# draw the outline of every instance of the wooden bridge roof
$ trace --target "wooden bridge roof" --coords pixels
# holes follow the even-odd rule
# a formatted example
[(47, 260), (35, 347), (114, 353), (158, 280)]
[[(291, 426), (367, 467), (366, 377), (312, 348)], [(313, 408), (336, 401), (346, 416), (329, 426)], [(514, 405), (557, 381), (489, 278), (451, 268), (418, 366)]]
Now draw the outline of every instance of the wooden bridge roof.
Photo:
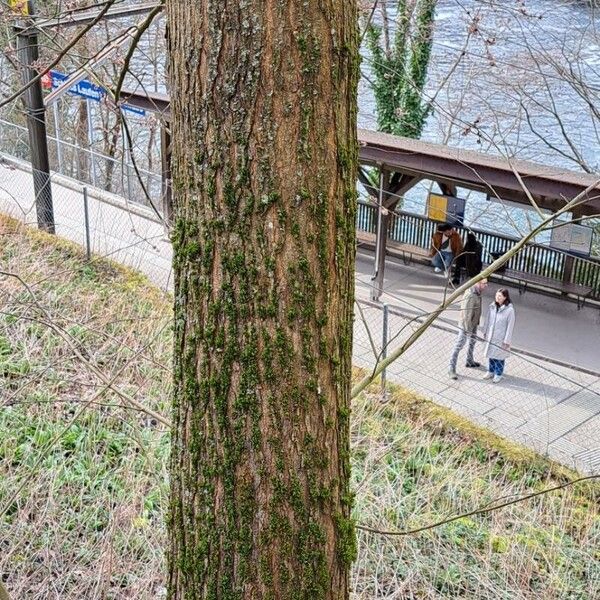
[(587, 201), (583, 206), (584, 214), (600, 214), (600, 175), (596, 176), (523, 160), (511, 159), (505, 157), (366, 130), (359, 128), (360, 163), (386, 166), (392, 171), (410, 175), (420, 175), (433, 181), (481, 191), (503, 199), (529, 204), (529, 200), (523, 188), (524, 185), (542, 208), (553, 210), (565, 205), (564, 203), (591, 188), (585, 195)]
[[(523, 184), (543, 209), (555, 210), (587, 189), (591, 188), (586, 194), (586, 201), (582, 208), (582, 215), (600, 214), (600, 177), (567, 169), (470, 150), (385, 134), (368, 130), (358, 129), (360, 163), (367, 165), (384, 165), (392, 171), (409, 175), (419, 175), (436, 182), (485, 192), (492, 196), (525, 204), (531, 203), (523, 189)], [(122, 90), (121, 99), (129, 104), (160, 113), (168, 120), (170, 114), (170, 100), (167, 94)]]

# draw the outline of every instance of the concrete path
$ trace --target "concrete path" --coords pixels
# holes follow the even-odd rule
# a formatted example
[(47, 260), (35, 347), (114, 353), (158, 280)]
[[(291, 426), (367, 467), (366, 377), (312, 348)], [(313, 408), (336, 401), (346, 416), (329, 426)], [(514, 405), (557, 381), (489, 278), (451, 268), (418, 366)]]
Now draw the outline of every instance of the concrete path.
[[(520, 296), (518, 289), (502, 283), (492, 282), (486, 293), (488, 303), (492, 301), (494, 292), (498, 287), (508, 287), (517, 313), (517, 322), (514, 333), (513, 346), (565, 363), (588, 369), (600, 373), (600, 306), (587, 303), (580, 311), (575, 302), (566, 301), (558, 297), (541, 294), (530, 290)], [(412, 263), (407, 266), (400, 260), (388, 258), (385, 271), (384, 294), (380, 301), (399, 306), (404, 313), (416, 315), (431, 312), (443, 298), (445, 280), (423, 264)], [(370, 278), (373, 268), (373, 253), (359, 247), (357, 254), (357, 295), (369, 299), (371, 287)], [(442, 321), (455, 325), (458, 318), (458, 306), (454, 305), (441, 316)]]
[[(517, 348), (550, 357), (554, 362), (516, 353), (507, 360), (507, 377), (499, 385), (482, 380), (483, 370), (477, 372), (458, 367), (461, 377), (456, 382), (447, 377), (448, 361), (455, 339), (456, 308), (452, 308), (402, 357), (388, 370), (388, 378), (435, 401), (509, 438), (523, 443), (566, 464), (587, 472), (600, 472), (600, 375), (581, 371), (563, 363), (578, 364), (590, 371), (600, 371), (600, 320), (598, 307), (586, 307), (578, 312), (575, 305), (529, 292), (520, 298), (515, 290), (514, 297), (518, 313), (514, 344)], [(93, 251), (140, 270), (164, 290), (171, 287), (171, 249), (162, 224), (150, 209), (129, 204), (123, 198), (98, 190), (89, 190), (90, 228)], [(414, 319), (433, 308), (443, 293), (442, 280), (422, 266), (407, 266), (391, 260), (387, 270), (384, 301), (394, 306), (389, 318), (390, 348), (396, 347), (415, 327)], [(359, 248), (357, 259), (357, 294), (365, 321), (357, 314), (355, 329), (354, 361), (357, 366), (372, 368), (376, 360), (374, 354), (381, 351), (382, 307), (366, 302), (370, 294), (370, 279), (373, 257)], [(34, 225), (35, 217), (32, 178), (27, 164), (12, 159), (0, 161), (0, 211)], [(58, 235), (85, 245), (83, 198), (81, 184), (57, 175), (52, 181)]]
[[(165, 290), (170, 285), (172, 254), (171, 246), (165, 233), (165, 228), (153, 210), (127, 201), (121, 197), (98, 189), (88, 188), (90, 235), (92, 253), (111, 259), (144, 272), (158, 285)], [(31, 173), (28, 169), (28, 164), (9, 157), (2, 159), (0, 154), (0, 211), (32, 225), (36, 225), (35, 203)], [(53, 176), (52, 192), (57, 235), (85, 246), (85, 229), (83, 188), (80, 183), (63, 176)]]

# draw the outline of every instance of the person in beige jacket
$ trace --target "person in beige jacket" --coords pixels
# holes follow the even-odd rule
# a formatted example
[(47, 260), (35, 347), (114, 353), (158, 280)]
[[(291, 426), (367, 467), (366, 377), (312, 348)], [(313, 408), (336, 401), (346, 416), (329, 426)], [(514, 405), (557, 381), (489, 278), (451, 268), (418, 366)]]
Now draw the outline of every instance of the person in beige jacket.
[(456, 370), (458, 358), (460, 352), (468, 341), (467, 357), (465, 366), (468, 368), (476, 368), (482, 365), (474, 360), (474, 349), (476, 341), (476, 336), (482, 312), (482, 293), (486, 289), (488, 284), (487, 279), (483, 279), (466, 290), (462, 298), (461, 303), (459, 326), (459, 334), (450, 360), (449, 375), (451, 379), (457, 379), (458, 377)]

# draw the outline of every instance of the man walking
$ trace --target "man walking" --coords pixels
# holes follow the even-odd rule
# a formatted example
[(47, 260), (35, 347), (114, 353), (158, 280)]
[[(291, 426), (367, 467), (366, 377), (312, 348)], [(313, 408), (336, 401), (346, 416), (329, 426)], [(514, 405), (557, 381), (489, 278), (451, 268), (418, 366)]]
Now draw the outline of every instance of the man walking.
[(466, 367), (471, 368), (475, 368), (482, 365), (474, 360), (474, 349), (476, 340), (477, 328), (480, 321), (482, 309), (482, 300), (481, 296), (488, 284), (487, 279), (483, 279), (464, 292), (461, 302), (461, 312), (459, 324), (459, 334), (451, 357), (449, 371), (449, 377), (454, 380), (458, 379), (456, 371), (457, 363), (459, 354), (468, 339), (468, 349), (467, 354)]

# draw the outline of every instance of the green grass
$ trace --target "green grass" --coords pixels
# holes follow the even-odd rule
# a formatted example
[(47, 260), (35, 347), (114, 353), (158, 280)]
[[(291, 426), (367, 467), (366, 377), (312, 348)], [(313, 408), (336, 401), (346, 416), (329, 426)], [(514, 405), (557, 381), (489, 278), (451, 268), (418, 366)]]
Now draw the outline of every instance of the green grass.
[[(365, 532), (359, 532), (359, 560), (353, 582), (357, 598), (384, 597), (393, 590), (406, 590), (397, 597), (536, 598), (595, 598), (600, 592), (600, 517), (598, 509), (599, 489), (597, 484), (583, 483), (483, 515), (465, 517), (432, 530), (405, 537), (387, 537)], [(416, 529), (487, 505), (498, 498), (508, 499), (533, 493), (571, 480), (575, 474), (525, 449), (505, 441), (420, 398), (395, 388), (390, 402), (382, 405), (375, 396), (366, 395), (356, 401), (353, 413), (353, 483), (357, 491), (356, 514), (358, 519), (376, 529), (399, 531)]]
[[(0, 220), (0, 262), (2, 271), (18, 274), (27, 284), (28, 290), (14, 277), (0, 277), (0, 510), (7, 509), (0, 521), (0, 570), (14, 599), (152, 599), (164, 597), (164, 520), (168, 486), (169, 432), (147, 414), (132, 410), (117, 393), (108, 389), (75, 354), (74, 348), (131, 397), (164, 415), (169, 414), (171, 331), (170, 299), (133, 272), (104, 261), (87, 262), (73, 245), (21, 228), (10, 220)], [(549, 598), (592, 599), (600, 595), (600, 493), (597, 485), (580, 484), (490, 513), (466, 518), (407, 537), (390, 537), (359, 531), (359, 556), (352, 573), (353, 598)], [(398, 531), (421, 527), (474, 509), (500, 497), (515, 497), (568, 481), (577, 475), (473, 425), (450, 412), (397, 388), (384, 405), (372, 388), (354, 402), (352, 419), (353, 469), (357, 521), (372, 528)]]

